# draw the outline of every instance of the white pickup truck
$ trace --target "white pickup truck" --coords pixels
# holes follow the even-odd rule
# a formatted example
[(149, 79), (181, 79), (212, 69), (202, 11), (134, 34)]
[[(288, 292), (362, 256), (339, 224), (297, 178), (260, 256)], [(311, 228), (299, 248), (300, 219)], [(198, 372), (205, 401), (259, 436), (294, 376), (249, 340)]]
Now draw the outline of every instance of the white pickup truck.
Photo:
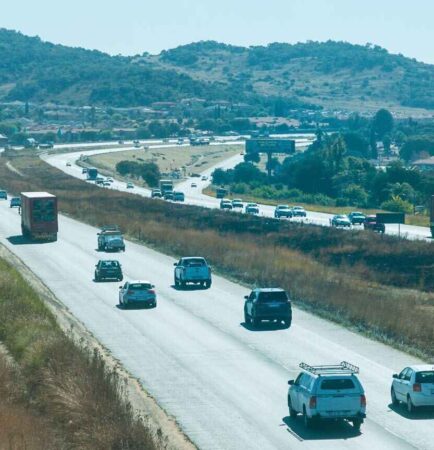
[(204, 258), (200, 257), (185, 257), (180, 259), (177, 263), (174, 263), (175, 268), (174, 273), (174, 282), (176, 287), (185, 287), (189, 283), (199, 284), (206, 288), (210, 287), (212, 282), (211, 277), (211, 269)]
[(117, 226), (104, 226), (98, 234), (98, 251), (125, 251), (125, 245), (122, 234)]

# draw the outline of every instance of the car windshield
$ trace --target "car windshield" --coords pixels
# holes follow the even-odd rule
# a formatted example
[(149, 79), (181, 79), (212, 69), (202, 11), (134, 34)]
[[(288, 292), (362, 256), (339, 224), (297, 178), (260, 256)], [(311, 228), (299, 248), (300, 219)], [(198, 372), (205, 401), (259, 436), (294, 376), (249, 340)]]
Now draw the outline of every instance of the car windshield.
[(321, 385), (321, 389), (324, 390), (339, 390), (354, 389), (355, 387), (353, 380), (349, 378), (342, 378), (340, 379), (326, 379), (322, 381)]
[(269, 292), (260, 292), (259, 297), (259, 301), (262, 302), (266, 303), (275, 302), (287, 302), (288, 299), (285, 291), (273, 291)]
[(416, 383), (427, 383), (434, 384), (434, 370), (430, 371), (426, 371), (418, 372), (416, 373), (416, 377), (415, 379)]
[(292, 209), (297, 210), (304, 210), (304, 208), (299, 206), (296, 206)]
[(190, 267), (198, 267), (205, 266), (206, 264), (204, 259), (200, 258), (194, 258), (190, 259), (184, 260), (184, 265)]
[(103, 268), (118, 268), (119, 266), (119, 262), (117, 261), (104, 261), (100, 263)]
[(347, 217), (342, 215), (337, 215), (336, 218), (339, 219), (347, 220)]
[(147, 283), (134, 283), (129, 285), (129, 290), (138, 291), (142, 291), (151, 289), (151, 284)]
[(352, 215), (355, 216), (364, 216), (362, 213), (358, 212), (353, 212)]
[(286, 210), (290, 208), (289, 207), (285, 205), (282, 205), (278, 206), (278, 209), (282, 210)]
[(107, 235), (106, 238), (107, 241), (114, 241), (119, 240), (121, 239), (121, 235), (119, 234), (114, 234), (112, 235)]

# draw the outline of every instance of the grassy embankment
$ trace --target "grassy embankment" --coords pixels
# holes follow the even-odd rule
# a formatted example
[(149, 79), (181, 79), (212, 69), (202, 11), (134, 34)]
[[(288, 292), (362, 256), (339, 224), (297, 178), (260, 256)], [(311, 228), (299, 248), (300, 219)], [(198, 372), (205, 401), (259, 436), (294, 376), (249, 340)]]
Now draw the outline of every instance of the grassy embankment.
[[(332, 214), (348, 214), (353, 211), (359, 211), (366, 215), (373, 215), (379, 212), (388, 212), (380, 209), (371, 209), (355, 207), (344, 207), (328, 206), (299, 202), (294, 202), (294, 200), (283, 197), (279, 199), (270, 199), (258, 197), (246, 194), (235, 194), (227, 195), (227, 198), (241, 198), (245, 201), (250, 202), (254, 202), (262, 204), (274, 206), (280, 204), (296, 205), (303, 206), (307, 211), (311, 211)], [(409, 225), (428, 227), (429, 225), (429, 215), (427, 213), (418, 215), (408, 214), (406, 216), (406, 224)], [(210, 187), (204, 190), (204, 194), (214, 197), (216, 196), (215, 187)]]
[[(170, 172), (175, 169), (185, 167), (186, 173), (199, 173), (239, 153), (242, 147), (238, 145), (220, 145), (218, 146), (178, 146), (161, 148), (137, 149), (120, 152), (104, 153), (88, 157), (85, 163), (85, 167), (97, 167), (105, 176), (116, 176), (116, 178), (126, 181), (131, 179), (131, 177), (121, 177), (116, 171), (116, 164), (121, 161), (134, 161), (140, 163), (149, 162), (153, 162), (158, 165), (161, 173), (165, 173)], [(134, 180), (139, 185), (146, 186), (143, 180)]]
[(18, 158), (11, 161), (25, 176), (19, 178), (0, 161), (0, 174), (5, 186), (16, 192), (27, 190), (47, 190), (59, 196), (61, 212), (93, 225), (117, 223), (130, 238), (136, 239), (170, 254), (200, 254), (208, 258), (219, 271), (249, 285), (279, 285), (291, 291), (295, 302), (336, 321), (359, 329), (379, 339), (428, 357), (434, 357), (434, 294), (434, 246), (423, 242), (413, 242), (392, 237), (354, 231), (348, 232), (327, 228), (272, 221), (266, 219), (152, 200), (129, 194), (101, 189), (72, 178), (34, 158)]
[(123, 380), (112, 370), (108, 369), (102, 357), (98, 352), (83, 348), (63, 333), (40, 297), (11, 265), (0, 258), (0, 339), (8, 353), (0, 352), (0, 449), (30, 449), (34, 450), (81, 449), (95, 450), (118, 449), (154, 449), (158, 447), (154, 442), (152, 435), (133, 411), (125, 399)]

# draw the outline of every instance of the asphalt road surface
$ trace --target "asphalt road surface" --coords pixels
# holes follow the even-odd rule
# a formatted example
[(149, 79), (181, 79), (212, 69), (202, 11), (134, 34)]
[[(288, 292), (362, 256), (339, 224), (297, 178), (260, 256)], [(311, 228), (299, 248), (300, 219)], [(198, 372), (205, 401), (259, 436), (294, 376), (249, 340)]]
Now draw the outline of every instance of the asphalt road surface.
[[(220, 200), (211, 197), (203, 194), (202, 190), (206, 188), (210, 183), (210, 178), (213, 171), (217, 168), (229, 169), (243, 161), (243, 155), (237, 155), (228, 159), (205, 171), (201, 175), (207, 176), (208, 180), (202, 180), (199, 178), (190, 178), (177, 185), (176, 189), (185, 193), (185, 201), (186, 203), (209, 208), (219, 208)], [(125, 151), (131, 148), (108, 148), (101, 150), (87, 150), (79, 152), (50, 155), (43, 156), (43, 159), (50, 164), (71, 175), (85, 180), (86, 176), (81, 174), (81, 168), (75, 165), (75, 161), (82, 155), (89, 156), (103, 153)], [(429, 227), (423, 227), (407, 225), (400, 225), (388, 224), (386, 227), (386, 234), (397, 235), (410, 239), (418, 239), (431, 241), (431, 235)], [(290, 220), (297, 221), (303, 220), (308, 223), (324, 226), (330, 226), (330, 220), (334, 215), (318, 212), (308, 211), (306, 219), (295, 218)], [(274, 207), (269, 205), (265, 205), (259, 204), (260, 215), (270, 217), (274, 217)], [(308, 134), (307, 136), (296, 136), (296, 145), (299, 147), (305, 147), (311, 138)], [(149, 197), (151, 192), (147, 189), (135, 187), (133, 193)], [(111, 188), (126, 191), (132, 191), (127, 189), (125, 183), (121, 182), (114, 182)], [(162, 143), (152, 144), (151, 142), (150, 148), (159, 148), (171, 146), (176, 146), (176, 143)], [(239, 144), (241, 151), (244, 141), (234, 141), (232, 142), (227, 140), (225, 143)], [(223, 145), (222, 141), (212, 144), (215, 145)], [(362, 229), (362, 226), (354, 226), (355, 229)], [(191, 183), (196, 183), (197, 187), (192, 187)], [(67, 163), (71, 163), (71, 167), (66, 166)]]
[[(215, 275), (210, 290), (176, 290), (173, 286), (173, 259), (142, 246), (128, 242), (125, 253), (110, 255), (96, 251), (96, 229), (65, 217), (60, 217), (59, 240), (55, 243), (38, 244), (24, 240), (20, 234), (20, 217), (17, 210), (9, 208), (8, 202), (0, 201), (0, 241), (24, 261), (27, 265), (141, 383), (165, 410), (174, 417), (191, 440), (202, 449), (368, 449), (434, 449), (434, 412), (419, 412), (413, 417), (408, 416), (403, 408), (391, 409), (389, 394), (392, 374), (409, 364), (419, 363), (416, 359), (295, 308), (292, 328), (285, 330), (263, 326), (260, 331), (253, 331), (243, 324), (243, 296), (249, 292), (246, 288)], [(361, 367), (360, 378), (366, 390), (368, 417), (359, 434), (350, 425), (334, 424), (307, 431), (303, 427), (301, 417), (290, 420), (286, 404), (287, 380), (297, 375), (299, 361), (316, 364), (337, 363), (346, 360)], [(122, 310), (118, 306), (118, 283), (94, 283), (93, 278), (94, 265), (101, 258), (117, 258), (123, 264), (125, 279), (148, 279), (157, 286), (158, 308)]]

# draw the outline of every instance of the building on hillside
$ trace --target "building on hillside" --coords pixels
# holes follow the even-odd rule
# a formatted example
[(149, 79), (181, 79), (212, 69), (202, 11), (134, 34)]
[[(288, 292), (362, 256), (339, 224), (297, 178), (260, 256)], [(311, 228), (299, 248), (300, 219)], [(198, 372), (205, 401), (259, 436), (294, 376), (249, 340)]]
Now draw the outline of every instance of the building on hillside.
[(0, 135), (0, 147), (6, 147), (4, 146), (8, 145), (8, 139), (5, 135), (1, 134)]
[(419, 169), (420, 171), (427, 172), (434, 172), (434, 156), (425, 159), (421, 159), (414, 162), (412, 164), (413, 167)]

